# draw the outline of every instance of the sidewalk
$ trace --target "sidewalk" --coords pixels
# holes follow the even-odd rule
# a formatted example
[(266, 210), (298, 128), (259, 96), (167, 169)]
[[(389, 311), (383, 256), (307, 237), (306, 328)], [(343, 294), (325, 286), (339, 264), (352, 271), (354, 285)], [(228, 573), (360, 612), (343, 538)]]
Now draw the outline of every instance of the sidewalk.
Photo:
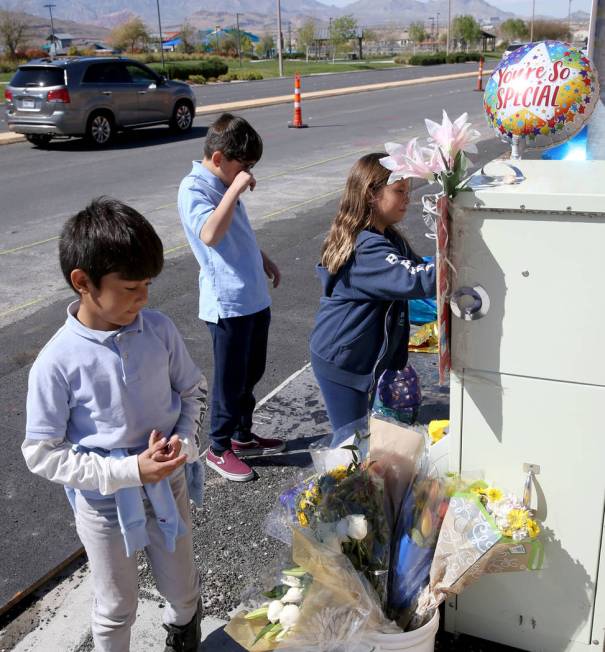
[[(206, 480), (205, 505), (194, 516), (194, 546), (202, 577), (202, 595), (204, 616), (202, 626), (204, 640), (200, 649), (215, 652), (241, 652), (242, 648), (224, 634), (223, 627), (231, 613), (236, 610), (242, 590), (262, 575), (265, 567), (284, 546), (264, 535), (263, 521), (281, 490), (292, 482), (299, 469), (309, 465), (308, 445), (329, 432), (326, 414), (311, 370), (308, 364), (279, 386), (259, 403), (255, 416), (255, 431), (262, 436), (277, 432), (288, 439), (287, 450), (282, 455), (254, 460), (259, 480), (238, 486), (209, 471)], [(91, 581), (88, 566), (85, 564), (16, 618), (0, 634), (0, 651), (29, 652), (88, 652), (94, 649), (90, 635)], [(133, 629), (131, 652), (150, 652), (163, 649), (164, 631), (161, 627), (162, 598), (156, 591), (144, 557), (140, 557), (140, 598), (137, 619)], [(410, 359), (422, 381), (424, 399), (419, 418), (421, 424), (435, 418), (447, 418), (449, 410), (449, 390), (436, 386), (435, 355), (411, 354)], [(227, 536), (220, 539), (227, 529)]]

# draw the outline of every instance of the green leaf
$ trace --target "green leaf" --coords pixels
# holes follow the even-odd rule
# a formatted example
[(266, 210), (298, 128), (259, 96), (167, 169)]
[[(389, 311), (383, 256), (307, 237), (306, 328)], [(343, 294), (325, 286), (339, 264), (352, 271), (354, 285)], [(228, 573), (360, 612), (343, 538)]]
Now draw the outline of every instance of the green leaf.
[(280, 627), (281, 629), (281, 624), (279, 623), (272, 623), (270, 622), (262, 628), (251, 645), (253, 646), (262, 638), (276, 627), (276, 625)]
[(247, 620), (253, 620), (262, 617), (267, 617), (268, 610), (267, 606), (251, 611), (243, 617)]
[(268, 591), (263, 593), (264, 596), (270, 599), (281, 599), (287, 592), (290, 587), (283, 585), (277, 585)]
[(282, 570), (282, 574), (297, 577), (302, 577), (306, 574), (307, 574), (306, 570), (302, 567), (298, 566), (300, 567), (296, 567)]

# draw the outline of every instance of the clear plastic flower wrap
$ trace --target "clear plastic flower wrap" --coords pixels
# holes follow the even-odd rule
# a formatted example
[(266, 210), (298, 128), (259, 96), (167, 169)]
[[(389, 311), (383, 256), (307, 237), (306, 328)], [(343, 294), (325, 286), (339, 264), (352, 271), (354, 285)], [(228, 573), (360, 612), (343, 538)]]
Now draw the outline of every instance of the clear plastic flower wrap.
[(413, 620), (413, 626), (420, 626), (426, 622), (431, 612), (449, 596), (461, 593), (465, 588), (478, 580), (483, 574), (543, 569), (543, 547), (539, 539), (540, 527), (533, 514), (517, 497), (483, 481), (465, 482), (457, 478), (438, 539), (430, 571), (430, 581), (419, 597)]
[(397, 622), (402, 629), (406, 629), (412, 617), (420, 592), (428, 584), (432, 561), (441, 526), (448, 507), (449, 499), (445, 481), (436, 474), (430, 472), (428, 457), (425, 456), (421, 469), (405, 494), (395, 526), (389, 577), (389, 592), (387, 614)]
[(359, 642), (367, 631), (394, 631), (392, 625), (386, 621), (375, 593), (363, 576), (356, 571), (347, 556), (341, 552), (317, 540), (309, 530), (293, 529), (291, 558), (295, 567), (277, 571), (278, 581), (274, 572), (268, 575), (261, 590), (250, 592), (243, 609), (226, 626), (225, 631), (244, 648), (252, 652), (293, 648), (300, 652), (322, 651), (331, 652), (350, 650)]

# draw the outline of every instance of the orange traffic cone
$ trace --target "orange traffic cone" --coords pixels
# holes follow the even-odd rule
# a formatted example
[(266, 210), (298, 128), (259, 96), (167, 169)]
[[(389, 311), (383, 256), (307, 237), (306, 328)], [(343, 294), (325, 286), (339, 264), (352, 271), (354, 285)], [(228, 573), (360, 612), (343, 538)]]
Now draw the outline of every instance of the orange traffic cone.
[(303, 128), (308, 126), (302, 123), (302, 119), (301, 96), (300, 92), (301, 84), (300, 73), (295, 73), (294, 82), (294, 110), (293, 121), (287, 125), (291, 128)]
[(475, 90), (476, 91), (483, 91), (483, 83), (482, 85), (483, 71), (484, 61), (483, 57), (480, 57), (479, 64), (477, 83)]

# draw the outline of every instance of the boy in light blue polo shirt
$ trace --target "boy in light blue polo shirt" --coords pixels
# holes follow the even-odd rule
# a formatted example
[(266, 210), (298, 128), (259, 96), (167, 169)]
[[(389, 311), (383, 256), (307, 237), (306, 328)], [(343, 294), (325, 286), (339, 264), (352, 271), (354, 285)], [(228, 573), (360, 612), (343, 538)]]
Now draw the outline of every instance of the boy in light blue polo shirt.
[(103, 652), (128, 652), (131, 626), (137, 613), (137, 549), (146, 549), (159, 592), (167, 599), (162, 615), (167, 634), (165, 652), (197, 651), (200, 638), (199, 604), (200, 580), (193, 558), (189, 503), (190, 489), (200, 490), (202, 479), (196, 435), (205, 407), (205, 379), (190, 358), (183, 341), (171, 320), (156, 310), (145, 310), (150, 282), (163, 267), (163, 245), (151, 225), (138, 212), (116, 200), (102, 197), (66, 222), (60, 237), (60, 263), (66, 280), (80, 298), (68, 306), (66, 322), (40, 352), (29, 374), (26, 435), (22, 450), (30, 471), (65, 486), (75, 514), (77, 532), (87, 552), (94, 584), (92, 627), (95, 650)]
[(254, 477), (253, 469), (240, 458), (279, 452), (285, 448), (284, 440), (260, 437), (252, 432), (252, 416), (256, 402), (253, 391), (265, 370), (271, 299), (267, 287), (266, 276), (273, 281), (273, 287), (277, 287), (280, 280), (279, 269), (258, 246), (241, 197), (246, 190), (253, 191), (257, 183), (250, 170), (262, 155), (262, 139), (244, 118), (224, 113), (210, 127), (206, 136), (203, 161), (193, 161), (193, 169), (181, 182), (178, 195), (179, 214), (187, 239), (200, 266), (199, 283), (199, 317), (207, 323), (213, 340), (214, 364), (213, 392), (211, 406), (210, 445), (206, 458), (207, 465), (229, 480), (246, 481)]

